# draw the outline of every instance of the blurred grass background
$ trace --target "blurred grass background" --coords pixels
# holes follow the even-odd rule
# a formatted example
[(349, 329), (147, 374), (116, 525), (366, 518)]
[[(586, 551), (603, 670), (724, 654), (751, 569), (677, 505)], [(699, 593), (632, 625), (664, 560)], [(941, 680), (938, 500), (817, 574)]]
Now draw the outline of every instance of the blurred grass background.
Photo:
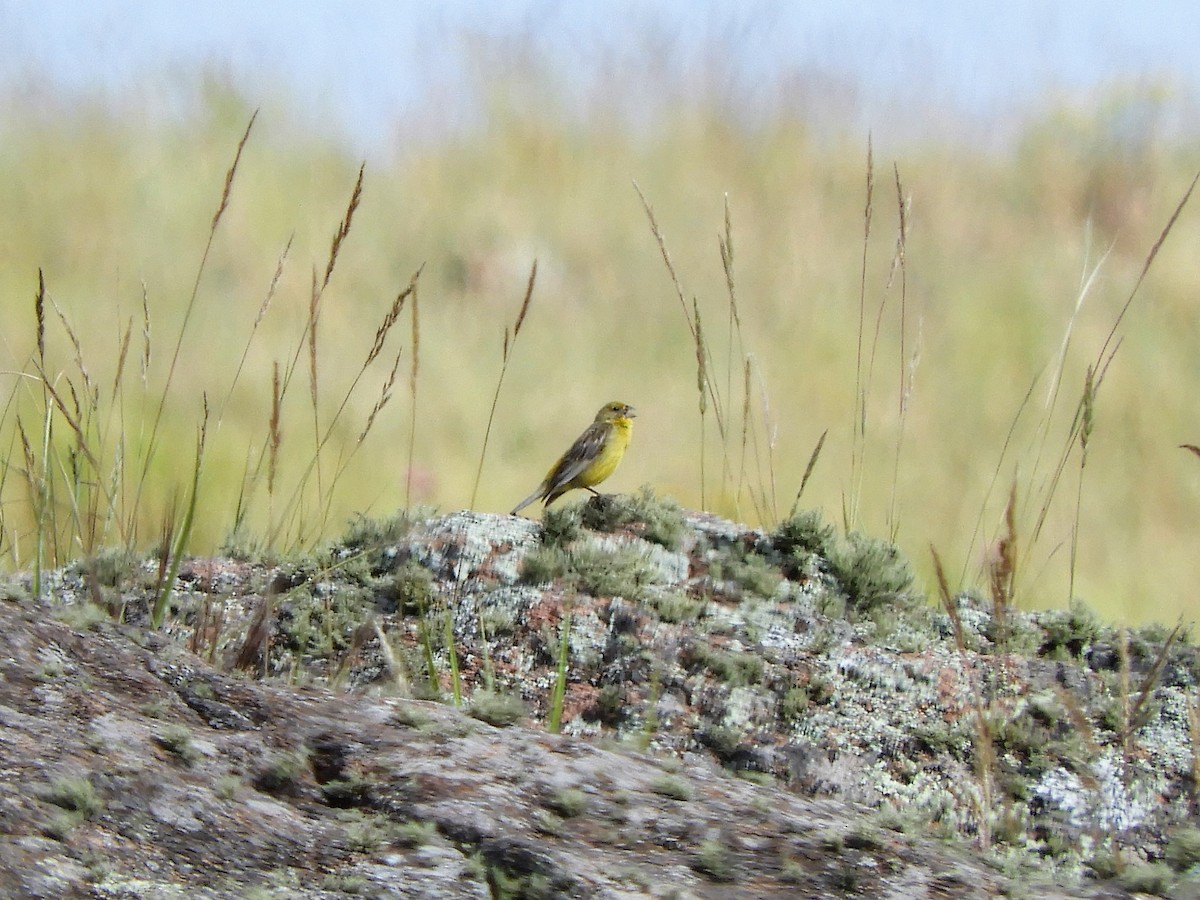
[[(395, 152), (367, 164), (362, 201), (323, 302), (319, 333), (320, 402), (325, 422), (350, 385), (392, 300), (422, 264), (415, 445), (409, 473), (411, 343), (406, 316), (342, 417), (324, 467), (350, 459), (327, 514), (311, 502), (302, 512), (334, 535), (356, 511), (381, 516), (410, 500), (451, 510), (468, 504), (502, 352), (535, 258), (539, 277), (501, 394), (476, 507), (502, 513), (527, 493), (603, 402), (621, 398), (639, 409), (633, 448), (607, 489), (627, 492), (644, 483), (692, 508), (701, 501), (695, 348), (633, 182), (652, 204), (689, 304), (696, 299), (724, 386), (729, 307), (718, 244), (729, 199), (742, 344), (752, 361), (753, 452), (745, 482), (787, 514), (817, 438), (829, 435), (801, 503), (843, 526), (850, 497), (868, 135), (811, 129), (799, 111), (750, 121), (720, 100), (663, 105), (650, 125), (600, 96), (580, 115), (535, 71), (484, 87), (479, 122), (432, 137), (397, 138)], [(1004, 148), (978, 149), (944, 137), (874, 148), (874, 212), (865, 273), (866, 343), (881, 324), (866, 412), (862, 491), (851, 526), (896, 541), (926, 573), (931, 542), (964, 585), (978, 584), (1014, 478), (1020, 503), (1020, 606), (1066, 605), (1078, 456), (1072, 456), (1038, 542), (1028, 541), (1087, 374), (1159, 234), (1196, 172), (1196, 142), (1168, 128), (1168, 88), (1112, 86), (1101, 95), (1045, 105)], [(45, 95), (7, 95), (0, 133), (0, 322), (6, 364), (2, 556), (10, 568), (28, 565), (34, 527), (17, 425), (41, 433), (33, 371), (37, 271), (80, 340), (82, 360), (133, 455), (156, 405), (229, 163), (258, 99), (243, 97), (218, 78), (198, 74), (187, 114), (147, 122), (134, 105)], [(167, 404), (161, 446), (137, 512), (139, 546), (153, 544), (165, 512), (187, 487), (204, 398), (213, 408), (191, 552), (211, 553), (229, 536), (246, 470), (263, 454), (270, 416), (272, 365), (289, 361), (302, 339), (314, 272), (319, 279), (361, 161), (272, 97), (254, 127), (216, 237)], [(1120, 328), (1121, 348), (1099, 394), (1082, 495), (1075, 593), (1107, 617), (1132, 622), (1192, 620), (1200, 462), (1176, 445), (1200, 440), (1193, 401), (1197, 386), (1196, 269), (1200, 211), (1186, 208)], [(315, 446), (308, 388), (298, 382), (281, 411), (281, 484), (294, 483)], [(720, 479), (720, 442), (709, 423), (706, 504), (713, 512), (769, 526), (774, 516)], [(52, 312), (47, 319), (47, 377), (83, 389), (72, 343)], [(893, 164), (908, 202), (904, 358), (894, 257), (898, 221)], [(1062, 368), (1062, 396), (1052, 411), (1046, 401), (1081, 285), (1110, 248), (1076, 321)], [(233, 374), (287, 242), (292, 241), (277, 289), (232, 395)], [(735, 346), (729, 388), (734, 466), (741, 457), (742, 360)], [(404, 346), (394, 397), (351, 457), (399, 345)], [(247, 528), (264, 535), (277, 511), (257, 489)], [(120, 403), (112, 395), (125, 328), (133, 334)], [(143, 295), (154, 349), (140, 388)], [(909, 403), (901, 442), (900, 395)]]

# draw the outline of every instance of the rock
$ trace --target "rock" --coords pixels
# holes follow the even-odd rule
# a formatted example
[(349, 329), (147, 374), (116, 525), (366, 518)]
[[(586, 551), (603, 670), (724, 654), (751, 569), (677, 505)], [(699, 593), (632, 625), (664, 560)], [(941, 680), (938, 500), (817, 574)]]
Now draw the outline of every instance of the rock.
[[(334, 547), (327, 564), (287, 571), (204, 560), (205, 578), (181, 582), (163, 632), (139, 631), (152, 597), (132, 589), (122, 596), (130, 626), (78, 614), (82, 596), (69, 571), (54, 574), (51, 598), (0, 601), (0, 896), (37, 897), (459, 897), (985, 897), (1024, 891), (1040, 897), (1128, 896), (1117, 884), (1078, 881), (1088, 836), (1106, 827), (1121, 852), (1155, 858), (1172, 826), (1186, 819), (1192, 760), (1188, 727), (1194, 652), (1177, 644), (1140, 707), (1146, 714), (1126, 746), (1103, 729), (1118, 683), (1087, 665), (1086, 653), (1054, 658), (958, 648), (932, 610), (898, 600), (902, 626), (855, 614), (835, 580), (811, 560), (762, 578), (773, 538), (705, 515), (670, 550), (623, 525), (610, 535), (568, 531), (581, 560), (651, 561), (595, 583), (624, 586), (625, 593), (601, 594), (570, 571), (542, 584), (523, 584), (524, 561), (542, 546), (539, 526), (509, 517), (457, 514), (420, 523), (400, 542), (369, 553)], [(521, 702), (476, 718), (453, 706), (456, 688), (461, 697), (519, 697)], [(564, 646), (567, 658), (560, 735), (544, 731)], [(1040, 870), (1036, 854), (1055, 855), (1061, 887), (1025, 883)], [(973, 646), (991, 647), (989, 615), (963, 616)], [(1012, 625), (1040, 646), (1035, 615)], [(1139, 656), (1132, 668), (1144, 680), (1154, 668)], [(1056, 647), (1071, 640), (1058, 617)], [(434, 691), (447, 703), (414, 699)]]

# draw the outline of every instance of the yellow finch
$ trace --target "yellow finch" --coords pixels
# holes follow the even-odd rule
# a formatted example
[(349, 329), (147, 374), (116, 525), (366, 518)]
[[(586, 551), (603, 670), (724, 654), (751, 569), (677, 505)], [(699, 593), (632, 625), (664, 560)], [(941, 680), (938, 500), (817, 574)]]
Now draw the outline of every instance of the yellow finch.
[(632, 432), (632, 418), (636, 415), (634, 407), (614, 400), (600, 409), (593, 422), (552, 467), (541, 484), (512, 510), (513, 515), (536, 500), (543, 499), (547, 506), (570, 489), (583, 488), (597, 494), (593, 486), (603, 481), (612, 474), (620, 462), (629, 444)]

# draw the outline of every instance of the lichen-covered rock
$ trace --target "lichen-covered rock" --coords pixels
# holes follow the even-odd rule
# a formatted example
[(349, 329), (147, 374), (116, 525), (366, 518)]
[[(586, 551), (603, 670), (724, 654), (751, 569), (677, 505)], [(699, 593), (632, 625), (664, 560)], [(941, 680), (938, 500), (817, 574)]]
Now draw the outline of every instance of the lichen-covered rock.
[[(779, 787), (755, 785), (726, 776), (708, 759), (687, 754), (678, 762), (518, 727), (495, 728), (442, 704), (257, 682), (216, 669), (181, 647), (107, 623), (82, 633), (48, 616), (45, 605), (0, 600), (0, 895), (13, 897), (194, 898), (381, 896), (435, 898), (514, 896), (615, 897), (839, 896), (847, 883), (868, 896), (940, 897), (951, 886), (962, 897), (986, 897), (1005, 883), (1000, 876), (959, 854), (895, 832), (864, 845), (855, 838), (864, 813), (837, 802), (807, 800)], [(213, 705), (242, 710), (242, 721), (204, 714), (191, 704), (201, 684)]]
[[(205, 886), (219, 896), (241, 881), (285, 897), (359, 891), (401, 896), (730, 896), (736, 884), (744, 895), (984, 896), (1006, 882), (920, 843), (917, 834), (980, 847), (1012, 873), (1051, 873), (1063, 884), (1155, 863), (1193, 813), (1197, 653), (1173, 633), (1122, 635), (1078, 609), (995, 619), (987, 602), (963, 595), (951, 617), (911, 593), (908, 563), (861, 535), (843, 543), (811, 513), (764, 533), (706, 514), (686, 514), (645, 491), (630, 501), (606, 497), (552, 511), (545, 523), (467, 512), (405, 523), (385, 541), (355, 538), (308, 557), (267, 566), (213, 559), (184, 565), (164, 629), (142, 633), (154, 592), (140, 569), (98, 597), (126, 626), (88, 611), (98, 592), (71, 570), (52, 574), (47, 599), (2, 602), (9, 667), (0, 686), (0, 744), (10, 784), (44, 786), (5, 803), (24, 829), (0, 851), (0, 866), (59, 850), (64, 864), (20, 869), (20, 886), (54, 897), (53, 885), (86, 883), (103, 896), (162, 896), (170, 885)], [(101, 802), (98, 809), (63, 786), (58, 802), (36, 799), (79, 772)], [(120, 860), (105, 873), (94, 871), (97, 857)], [(209, 855), (238, 862), (206, 870)]]

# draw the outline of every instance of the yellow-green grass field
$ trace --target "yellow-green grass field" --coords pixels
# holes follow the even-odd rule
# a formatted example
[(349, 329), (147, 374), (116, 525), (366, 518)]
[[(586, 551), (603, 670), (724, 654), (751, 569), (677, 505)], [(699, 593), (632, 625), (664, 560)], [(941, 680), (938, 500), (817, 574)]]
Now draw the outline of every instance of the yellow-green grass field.
[[(1195, 144), (1117, 127), (1144, 96), (1119, 92), (1073, 107), (1047, 107), (1007, 149), (983, 151), (943, 138), (868, 149), (868, 135), (814, 138), (796, 118), (749, 126), (691, 107), (648, 128), (602, 112), (584, 117), (493, 103), (478, 126), (435, 139), (398, 140), (393, 156), (366, 164), (360, 199), (323, 291), (333, 240), (346, 215), (361, 159), (291, 120), (284, 101), (265, 100), (243, 148), (220, 220), (212, 227), (235, 153), (256, 104), (215, 90), (195, 114), (148, 125), (134, 112), (48, 97), (7, 100), (0, 142), (0, 330), (4, 337), (0, 556), (8, 570), (51, 565), (126, 545), (151, 550), (174, 508), (176, 535), (189, 504), (198, 436), (208, 410), (190, 553), (211, 553), (229, 540), (243, 510), (237, 542), (277, 554), (339, 533), (356, 512), (381, 517), (404, 505), (470, 506), (507, 337), (508, 358), (474, 508), (503, 513), (528, 492), (606, 400), (626, 400), (640, 411), (631, 452), (606, 489), (629, 492), (644, 484), (687, 505), (770, 527), (789, 513), (818, 438), (829, 432), (800, 501), (838, 525), (897, 540), (930, 584), (932, 543), (956, 585), (983, 587), (1011, 486), (1017, 487), (1018, 605), (1065, 606), (1073, 593), (1107, 617), (1134, 623), (1195, 618), (1200, 459), (1177, 445), (1200, 442), (1195, 396), (1200, 385), (1200, 197), (1185, 205), (1135, 294), (1147, 258), (1200, 167)], [(1091, 366), (1109, 362), (1092, 402), (1085, 468), (1073, 426)], [(693, 310), (700, 314), (710, 389), (702, 445)], [(419, 269), (421, 273), (375, 359), (363, 368), (385, 315)], [(649, 201), (679, 282), (673, 281), (634, 182)], [(738, 326), (734, 327), (721, 243), (730, 238)], [(44, 271), (43, 323), (45, 388), (39, 374), (38, 269)], [(519, 335), (512, 335), (534, 259), (538, 275)], [(906, 213), (900, 264), (897, 172)], [(868, 172), (873, 176), (869, 238), (864, 242)], [(398, 357), (389, 402), (371, 420)], [(412, 337), (413, 305), (419, 309), (419, 358)], [(317, 295), (315, 346), (306, 336)]]

